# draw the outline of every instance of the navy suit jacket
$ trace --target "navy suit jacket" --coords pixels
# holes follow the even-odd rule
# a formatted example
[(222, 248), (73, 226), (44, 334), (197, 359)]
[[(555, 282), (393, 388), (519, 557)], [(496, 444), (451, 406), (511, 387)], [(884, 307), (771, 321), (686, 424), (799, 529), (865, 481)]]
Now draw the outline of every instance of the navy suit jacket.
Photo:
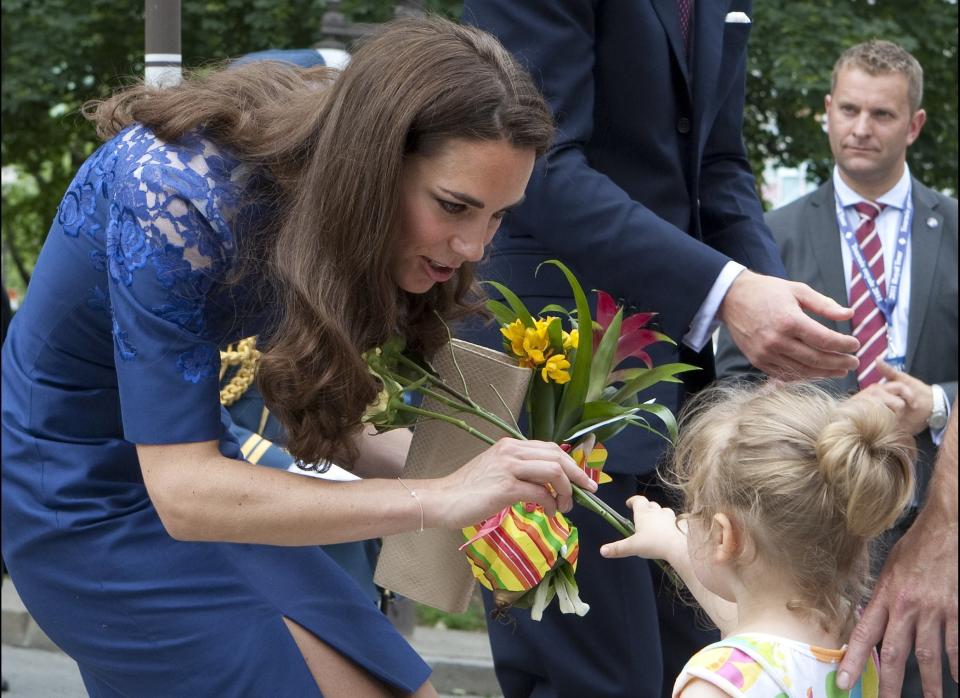
[[(775, 243), (765, 224), (741, 136), (747, 42), (751, 24), (724, 21), (731, 11), (750, 15), (751, 3), (744, 0), (697, 0), (692, 25), (690, 62), (685, 57), (675, 0), (465, 0), (464, 19), (494, 34), (528, 67), (550, 104), (558, 125), (557, 141), (536, 167), (523, 203), (505, 222), (480, 276), (505, 282), (535, 310), (552, 301), (570, 306), (570, 295), (562, 276), (550, 267), (533, 276), (538, 262), (556, 256), (574, 268), (586, 289), (603, 289), (635, 310), (659, 312), (660, 329), (680, 343), (724, 265), (732, 259), (759, 273), (785, 276)], [(664, 442), (637, 430), (620, 434), (612, 445), (610, 471), (641, 473), (653, 469)], [(653, 355), (656, 362), (683, 360), (703, 366), (698, 375), (688, 374), (686, 390), (696, 390), (714, 377), (710, 343), (698, 356), (689, 350), (660, 347)], [(676, 409), (682, 400), (684, 388), (662, 383), (645, 395)], [(495, 332), (489, 332), (486, 343), (500, 346)]]

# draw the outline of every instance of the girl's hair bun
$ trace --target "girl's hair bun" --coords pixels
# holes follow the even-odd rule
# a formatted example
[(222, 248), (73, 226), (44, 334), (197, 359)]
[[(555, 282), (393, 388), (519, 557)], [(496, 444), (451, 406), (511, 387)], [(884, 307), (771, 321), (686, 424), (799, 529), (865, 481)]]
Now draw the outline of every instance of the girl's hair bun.
[(910, 500), (913, 484), (912, 464), (915, 453), (913, 438), (898, 428), (894, 414), (878, 401), (862, 397), (847, 400), (836, 405), (816, 441), (816, 456), (821, 471), (830, 488), (835, 503), (845, 515), (848, 531), (853, 535), (870, 538), (888, 529), (895, 523)]

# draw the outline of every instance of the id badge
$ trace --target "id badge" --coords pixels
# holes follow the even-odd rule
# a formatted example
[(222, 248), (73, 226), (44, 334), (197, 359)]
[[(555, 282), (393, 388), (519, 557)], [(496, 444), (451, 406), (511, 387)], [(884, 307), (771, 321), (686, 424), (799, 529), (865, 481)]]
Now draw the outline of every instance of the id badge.
[(884, 358), (885, 363), (891, 366), (900, 371), (903, 371), (905, 367), (905, 356), (889, 356), (889, 355)]

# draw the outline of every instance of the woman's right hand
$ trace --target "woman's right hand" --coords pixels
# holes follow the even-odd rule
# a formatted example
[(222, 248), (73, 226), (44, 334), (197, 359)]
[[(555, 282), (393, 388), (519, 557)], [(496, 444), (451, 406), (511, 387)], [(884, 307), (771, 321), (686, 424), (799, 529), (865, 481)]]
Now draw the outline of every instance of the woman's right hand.
[(566, 452), (554, 443), (504, 438), (448, 476), (436, 481), (429, 491), (439, 500), (433, 508), (437, 517), (431, 525), (443, 528), (460, 528), (478, 523), (506, 507), (521, 501), (540, 504), (549, 516), (558, 511), (569, 511), (573, 504), (571, 482), (584, 489), (595, 491), (597, 486)]

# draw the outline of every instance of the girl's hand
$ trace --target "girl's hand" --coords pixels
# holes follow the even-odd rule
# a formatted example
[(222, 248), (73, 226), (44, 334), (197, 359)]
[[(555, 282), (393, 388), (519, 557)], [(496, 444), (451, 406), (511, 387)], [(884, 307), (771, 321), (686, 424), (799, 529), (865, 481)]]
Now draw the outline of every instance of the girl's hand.
[(571, 482), (586, 490), (595, 491), (596, 485), (570, 456), (553, 443), (504, 438), (448, 476), (437, 481), (427, 489), (428, 497), (438, 500), (431, 508), (437, 516), (429, 525), (446, 528), (459, 528), (477, 523), (508, 506), (521, 501), (538, 504), (551, 516), (557, 511), (569, 511), (573, 504)]
[(686, 535), (677, 525), (675, 513), (670, 508), (663, 508), (658, 504), (642, 496), (634, 496), (627, 500), (627, 506), (632, 509), (635, 527), (635, 534), (625, 539), (604, 545), (600, 549), (601, 555), (610, 558), (619, 558), (633, 555), (651, 559), (662, 559), (672, 563), (678, 553), (686, 553)]

